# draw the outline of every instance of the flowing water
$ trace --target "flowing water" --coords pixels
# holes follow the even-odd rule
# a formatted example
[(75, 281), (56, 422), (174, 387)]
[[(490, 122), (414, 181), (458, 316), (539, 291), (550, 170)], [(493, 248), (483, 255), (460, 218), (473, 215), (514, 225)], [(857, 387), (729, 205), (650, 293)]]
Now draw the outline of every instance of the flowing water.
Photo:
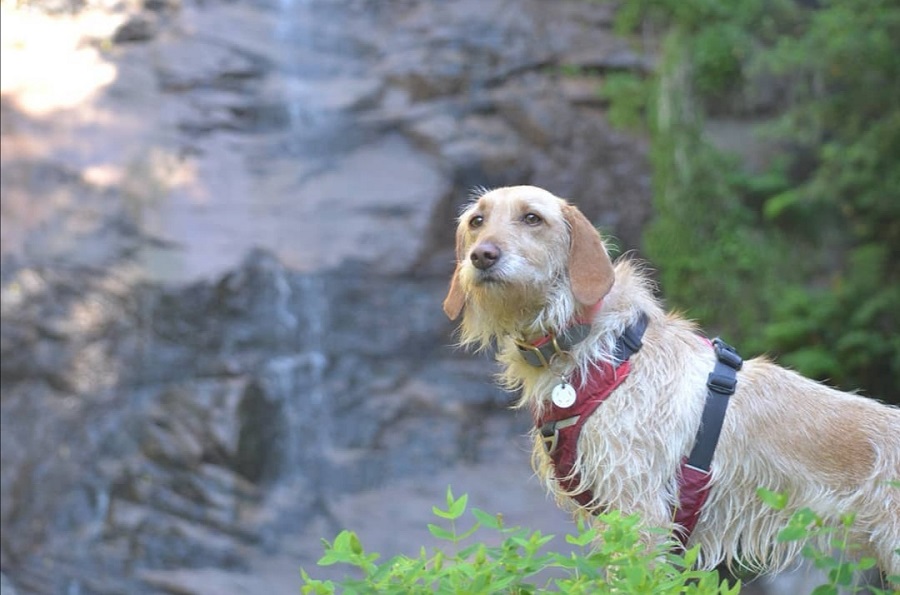
[[(616, 52), (607, 9), (569, 1), (552, 10), (542, 0), (458, 0), (436, 4), (414, 0), (239, 0), (231, 2), (172, 1), (173, 8), (143, 9), (156, 32), (143, 42), (109, 44), (122, 13), (93, 7), (76, 16), (43, 16), (3, 4), (3, 144), (2, 515), (2, 569), (25, 593), (296, 593), (299, 565), (312, 565), (320, 553), (320, 540), (349, 525), (384, 554), (415, 553), (448, 483), (473, 495), (473, 504), (560, 534), (566, 522), (529, 477), (525, 418), (507, 410), (509, 396), (492, 388), (490, 362), (452, 349), (452, 327), (439, 308), (453, 264), (453, 218), (471, 186), (534, 182), (586, 199), (580, 204), (599, 221), (619, 222), (625, 238), (647, 218), (649, 187), (641, 143), (608, 129), (601, 106), (560, 81), (554, 65), (574, 59), (601, 69), (605, 54), (590, 54), (597, 34)], [(80, 88), (63, 86), (62, 65), (70, 69)], [(44, 77), (27, 78), (29, 59)]]

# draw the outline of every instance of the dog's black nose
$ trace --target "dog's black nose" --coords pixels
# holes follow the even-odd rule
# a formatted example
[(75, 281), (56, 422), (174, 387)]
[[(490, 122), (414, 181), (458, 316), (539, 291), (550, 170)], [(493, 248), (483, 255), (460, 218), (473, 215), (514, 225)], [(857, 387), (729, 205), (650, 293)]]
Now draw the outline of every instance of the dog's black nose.
[(499, 259), (501, 255), (500, 249), (494, 244), (490, 242), (483, 242), (474, 248), (470, 255), (473, 265), (480, 270), (485, 270), (493, 266)]

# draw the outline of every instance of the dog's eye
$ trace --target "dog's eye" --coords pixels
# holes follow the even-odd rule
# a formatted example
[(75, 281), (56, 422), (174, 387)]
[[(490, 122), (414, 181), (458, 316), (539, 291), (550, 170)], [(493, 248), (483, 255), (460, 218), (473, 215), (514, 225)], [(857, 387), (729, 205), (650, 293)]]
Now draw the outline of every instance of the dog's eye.
[(469, 221), (469, 227), (474, 229), (479, 227), (483, 224), (484, 220), (483, 216), (475, 215)]
[(523, 220), (527, 225), (534, 226), (541, 224), (544, 221), (541, 217), (533, 213), (527, 213), (523, 218)]

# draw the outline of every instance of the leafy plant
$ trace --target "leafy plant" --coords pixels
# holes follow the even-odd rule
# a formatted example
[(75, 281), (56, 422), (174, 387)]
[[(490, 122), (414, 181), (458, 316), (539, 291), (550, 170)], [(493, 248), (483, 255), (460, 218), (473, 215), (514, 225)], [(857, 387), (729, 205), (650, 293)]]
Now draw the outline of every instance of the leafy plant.
[[(546, 550), (555, 537), (518, 527), (505, 527), (502, 515), (494, 515), (473, 507), (467, 529), (461, 530), (468, 499), (466, 494), (456, 499), (448, 486), (445, 509), (433, 507), (433, 514), (445, 524), (428, 524), (430, 534), (449, 545), (449, 551), (437, 547), (429, 553), (423, 546), (417, 557), (399, 555), (379, 564), (379, 554), (366, 552), (355, 533), (343, 530), (332, 543), (324, 541), (325, 553), (318, 563), (324, 566), (340, 563), (354, 567), (361, 578), (347, 578), (339, 582), (313, 579), (306, 571), (302, 572), (304, 594), (423, 593), (457, 593), (464, 594), (561, 592), (570, 594), (641, 593), (738, 594), (740, 583), (731, 586), (714, 572), (693, 570), (699, 551), (696, 547), (681, 555), (647, 548), (638, 533), (639, 517), (614, 511), (599, 516), (603, 528), (579, 524), (577, 533), (564, 537), (576, 549), (569, 555)], [(475, 533), (487, 531), (502, 538), (499, 545), (492, 546), (483, 541), (468, 542)]]
[[(879, 595), (887, 595), (896, 591), (890, 591), (869, 585), (860, 585), (858, 581), (863, 572), (875, 567), (878, 562), (873, 558), (859, 555), (859, 546), (848, 539), (856, 516), (852, 513), (841, 516), (839, 526), (826, 525), (821, 516), (805, 506), (791, 515), (788, 525), (779, 532), (777, 538), (778, 542), (803, 542), (802, 555), (813, 563), (815, 567), (827, 573), (828, 582), (815, 588), (811, 595), (836, 595), (842, 591), (854, 593), (864, 591)], [(760, 487), (757, 492), (764, 503), (776, 510), (783, 510), (787, 507), (789, 498), (784, 494), (771, 491)], [(805, 543), (811, 540), (824, 540), (839, 554), (832, 555)], [(900, 576), (889, 576), (887, 581), (900, 585)], [(891, 482), (895, 487), (899, 487), (896, 482)], [(897, 552), (900, 556), (900, 547)]]
[(646, 120), (646, 113), (652, 90), (652, 84), (640, 75), (628, 72), (614, 72), (606, 75), (600, 90), (600, 95), (610, 102), (608, 117), (614, 125), (627, 129), (638, 129)]
[[(474, 508), (466, 519), (468, 496), (455, 497), (448, 486), (445, 508), (432, 507), (439, 523), (427, 525), (431, 534), (449, 548), (420, 549), (418, 556), (397, 555), (379, 564), (380, 554), (367, 552), (355, 532), (344, 530), (331, 542), (324, 540), (325, 552), (318, 565), (347, 564), (357, 575), (338, 581), (314, 579), (304, 569), (302, 593), (315, 595), (388, 593), (421, 594), (524, 594), (557, 592), (570, 594), (639, 593), (709, 595), (736, 595), (742, 588), (739, 581), (731, 585), (716, 572), (693, 569), (699, 554), (698, 546), (681, 553), (647, 547), (640, 534), (641, 518), (614, 510), (600, 515), (591, 527), (579, 523), (577, 532), (564, 538), (575, 550), (565, 555), (547, 549), (556, 537), (519, 527), (506, 527), (502, 516)], [(828, 571), (829, 582), (813, 591), (815, 595), (836, 594), (839, 587), (859, 592), (858, 573), (875, 565), (870, 557), (854, 561), (844, 553), (854, 553), (846, 538), (853, 520), (849, 515), (839, 530), (828, 528), (811, 510), (798, 510), (777, 539), (784, 541), (805, 540), (825, 534), (831, 536), (830, 544), (842, 553), (836, 558), (806, 546), (802, 552), (818, 567)], [(783, 510), (788, 504), (787, 496), (760, 489), (760, 497), (771, 506)], [(887, 591), (867, 587), (875, 595), (887, 595)], [(474, 540), (476, 534), (484, 540)]]

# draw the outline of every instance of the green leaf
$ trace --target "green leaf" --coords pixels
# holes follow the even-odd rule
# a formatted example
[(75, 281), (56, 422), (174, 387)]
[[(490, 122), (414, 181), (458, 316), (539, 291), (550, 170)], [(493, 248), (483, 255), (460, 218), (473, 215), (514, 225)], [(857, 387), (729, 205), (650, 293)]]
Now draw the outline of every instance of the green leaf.
[(468, 496), (467, 494), (464, 494), (454, 501), (448, 503), (449, 512), (452, 516), (450, 517), (453, 519), (459, 518), (465, 511), (467, 506)]
[(459, 541), (467, 538), (474, 534), (480, 527), (480, 524), (476, 522), (470, 529), (457, 536), (457, 541)]
[(773, 491), (763, 487), (759, 487), (756, 492), (761, 501), (770, 507), (776, 510), (784, 510), (788, 501), (788, 497), (786, 494)]
[(796, 541), (809, 537), (809, 530), (802, 526), (793, 525), (786, 527), (779, 532), (777, 536), (777, 541), (780, 542)]
[(502, 515), (498, 514), (494, 515), (489, 514), (482, 510), (474, 507), (471, 511), (477, 520), (484, 526), (493, 529), (498, 530), (503, 528)]
[(430, 533), (435, 537), (439, 539), (445, 540), (454, 541), (455, 537), (453, 533), (439, 526), (429, 523), (427, 526)]
[(317, 561), (317, 565), (322, 566), (330, 566), (338, 563), (346, 561), (333, 551), (328, 551)]
[(796, 207), (801, 200), (801, 197), (797, 191), (792, 189), (784, 191), (772, 197), (766, 201), (764, 208), (764, 214), (766, 218), (771, 220), (777, 218), (787, 211)]
[(350, 532), (350, 550), (355, 554), (362, 554), (364, 550), (361, 543), (356, 533)]
[(441, 518), (449, 520), (453, 520), (455, 518), (450, 511), (445, 511), (441, 509), (436, 506), (432, 506), (432, 510), (433, 514)]
[(432, 512), (437, 516), (449, 520), (454, 520), (460, 517), (465, 511), (467, 505), (468, 495), (464, 493), (459, 499), (454, 499), (450, 486), (448, 486), (446, 496), (447, 510), (443, 510), (433, 505)]
[(850, 562), (844, 562), (829, 572), (829, 580), (834, 584), (843, 586), (847, 586), (852, 583), (854, 574), (854, 565)]
[(565, 537), (566, 542), (572, 545), (583, 547), (591, 543), (592, 539), (585, 533), (577, 535), (573, 535), (567, 534)]
[(811, 595), (838, 595), (838, 590), (836, 586), (832, 585), (821, 585), (812, 590)]
[(846, 514), (842, 515), (841, 520), (842, 525), (846, 528), (850, 528), (854, 524), (856, 516), (856, 512), (851, 512)]
[(693, 567), (695, 563), (699, 557), (700, 549), (699, 545), (689, 548), (685, 553), (684, 551), (683, 560), (685, 567), (689, 568)]
[(333, 550), (337, 552), (344, 553), (351, 551), (351, 532), (347, 530), (342, 530), (335, 538), (333, 546)]

